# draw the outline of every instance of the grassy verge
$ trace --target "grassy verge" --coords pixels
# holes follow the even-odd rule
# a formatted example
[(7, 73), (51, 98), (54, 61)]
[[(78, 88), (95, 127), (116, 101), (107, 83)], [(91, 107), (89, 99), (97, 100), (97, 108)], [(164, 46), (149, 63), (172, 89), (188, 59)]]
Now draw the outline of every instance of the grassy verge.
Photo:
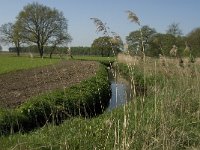
[(115, 60), (116, 62), (116, 58), (114, 57), (102, 57), (98, 56), (100, 57), (94, 56), (74, 56), (73, 55), (74, 59), (79, 60), (84, 60), (93, 61), (97, 61), (107, 66), (110, 66)]
[[(128, 67), (133, 70), (137, 67), (141, 68), (145, 67), (146, 78), (153, 76), (154, 78), (154, 83), (151, 87), (153, 92), (145, 97), (137, 97), (131, 102), (126, 105), (92, 119), (86, 119), (78, 117), (66, 121), (59, 126), (47, 126), (34, 132), (26, 134), (19, 134), (12, 136), (0, 138), (0, 144), (3, 145), (2, 149), (131, 149), (200, 149), (200, 103), (199, 99), (200, 95), (200, 82), (199, 78), (200, 72), (199, 64), (194, 64), (189, 67), (182, 68), (171, 62), (166, 66), (160, 66), (157, 60), (148, 60), (145, 65), (141, 63)], [(161, 87), (157, 77), (162, 77)]]

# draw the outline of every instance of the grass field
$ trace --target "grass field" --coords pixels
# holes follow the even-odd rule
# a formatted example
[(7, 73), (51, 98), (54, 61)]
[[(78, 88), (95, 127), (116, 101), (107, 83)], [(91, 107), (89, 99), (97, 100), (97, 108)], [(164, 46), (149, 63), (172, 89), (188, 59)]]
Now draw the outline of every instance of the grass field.
[(0, 74), (7, 73), (7, 72), (19, 70), (33, 68), (42, 66), (51, 64), (56, 63), (60, 61), (60, 59), (52, 59), (44, 58), (46, 59), (36, 58), (29, 58), (24, 56), (22, 57), (18, 57), (10, 55), (0, 55)]
[(97, 56), (99, 57), (95, 56), (74, 56), (73, 55), (74, 59), (83, 60), (88, 60), (101, 61), (111, 61), (111, 62), (116, 60), (116, 57), (105, 57)]
[(66, 121), (59, 126), (47, 125), (40, 129), (26, 134), (19, 133), (11, 136), (0, 137), (0, 145), (2, 145), (2, 149), (13, 149), (17, 150), (34, 149), (111, 149), (129, 150), (138, 149), (200, 149), (200, 78), (200, 63), (185, 63), (184, 67), (179, 65), (177, 60), (171, 59), (167, 60), (166, 64), (164, 65), (157, 59), (148, 58), (145, 63), (138, 59), (132, 62), (124, 62), (125, 57), (122, 62), (130, 64), (124, 70), (128, 68), (129, 72), (127, 75), (134, 80), (132, 73), (135, 69), (140, 69), (146, 82), (150, 80), (152, 84), (148, 86), (148, 93), (146, 97), (141, 96), (137, 97), (131, 102), (110, 112), (106, 112), (96, 118), (86, 119), (78, 117)]

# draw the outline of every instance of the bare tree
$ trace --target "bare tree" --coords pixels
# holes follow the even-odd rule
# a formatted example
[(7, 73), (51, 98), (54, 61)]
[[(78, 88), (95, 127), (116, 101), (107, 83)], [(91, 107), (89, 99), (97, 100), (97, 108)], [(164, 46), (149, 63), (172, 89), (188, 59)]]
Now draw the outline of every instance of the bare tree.
[(179, 27), (179, 24), (177, 23), (171, 23), (173, 24), (169, 25), (167, 32), (167, 33), (175, 36), (175, 37), (180, 36), (182, 35), (182, 31)]
[(32, 43), (37, 44), (38, 49), (41, 57), (43, 57), (44, 51), (44, 47), (50, 44), (55, 43), (52, 45), (55, 45), (60, 44), (69, 40), (69, 42), (71, 38), (66, 38), (69, 37), (67, 31), (68, 28), (67, 21), (62, 12), (60, 12), (56, 9), (53, 9), (49, 7), (40, 4), (36, 2), (35, 2), (31, 4), (29, 4), (23, 8), (23, 9), (19, 14), (17, 18), (17, 22), (19, 23), (20, 27), (22, 30), (21, 34), (26, 43)]
[(9, 44), (14, 44), (16, 48), (17, 54), (19, 57), (20, 53), (20, 46), (22, 42), (22, 39), (20, 35), (20, 29), (17, 23), (13, 24), (14, 23), (5, 23), (7, 24), (3, 24), (0, 28), (0, 41), (6, 45)]

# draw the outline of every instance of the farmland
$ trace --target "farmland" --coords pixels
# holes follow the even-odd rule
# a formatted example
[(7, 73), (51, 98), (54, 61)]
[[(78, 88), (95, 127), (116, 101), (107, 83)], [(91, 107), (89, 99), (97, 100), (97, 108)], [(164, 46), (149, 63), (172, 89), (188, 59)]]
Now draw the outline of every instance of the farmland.
[(39, 58), (29, 59), (31, 58), (25, 57), (17, 57), (13, 55), (0, 55), (0, 74), (8, 73), (9, 72), (18, 70), (34, 68), (34, 67), (38, 67), (52, 64), (56, 63), (61, 60), (57, 59), (43, 59), (43, 60)]
[(3, 149), (33, 149), (31, 148), (39, 149), (43, 148), (48, 149), (122, 149), (183, 149), (199, 148), (200, 131), (199, 112), (200, 107), (199, 98), (199, 76), (200, 70), (198, 62), (192, 63), (185, 62), (183, 67), (179, 65), (177, 60), (173, 59), (167, 59), (165, 67), (158, 59), (147, 58), (145, 63), (137, 58), (132, 58), (133, 62), (130, 62), (129, 56), (122, 57), (121, 56), (117, 58), (117, 65), (122, 74), (134, 79), (137, 84), (144, 84), (143, 78), (145, 70), (145, 83), (148, 89), (147, 96), (136, 96), (133, 101), (110, 112), (105, 112), (97, 117), (88, 119), (80, 116), (74, 117), (57, 126), (52, 124), (48, 124), (37, 130), (27, 133), (20, 133), (8, 136), (2, 136), (0, 140)]
[[(11, 107), (15, 107), (26, 101), (28, 99), (33, 96), (38, 95), (41, 93), (47, 92), (61, 88), (66, 88), (78, 83), (83, 80), (92, 76), (97, 68), (98, 65), (93, 62), (91, 62), (67, 61), (67, 62), (62, 61), (62, 62), (53, 65), (53, 64), (44, 67), (40, 67), (36, 69), (28, 69), (27, 71), (27, 67), (35, 67), (35, 65), (33, 64), (26, 64), (26, 70), (17, 71), (1, 75), (0, 78), (0, 86), (2, 89), (0, 93), (1, 105), (1, 107), (7, 108)], [(45, 60), (43, 65), (48, 65), (46, 64), (50, 63)], [(41, 60), (39, 61), (35, 60), (31, 60), (40, 64)], [(16, 66), (22, 68), (20, 63)], [(24, 57), (23, 59), (23, 60), (25, 64), (28, 59), (24, 61)], [(10, 64), (14, 63), (11, 60)], [(16, 64), (18, 63), (14, 61), (15, 65)]]

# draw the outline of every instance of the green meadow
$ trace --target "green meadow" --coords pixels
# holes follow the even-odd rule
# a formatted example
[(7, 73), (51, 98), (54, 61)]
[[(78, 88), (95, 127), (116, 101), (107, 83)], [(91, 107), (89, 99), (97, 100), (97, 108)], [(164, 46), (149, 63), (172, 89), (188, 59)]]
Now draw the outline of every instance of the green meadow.
[(27, 69), (43, 66), (52, 64), (56, 63), (60, 61), (60, 59), (50, 59), (46, 58), (48, 59), (43, 58), (45, 59), (37, 58), (29, 58), (24, 56), (18, 57), (11, 55), (0, 55), (0, 74), (7, 73), (11, 71), (21, 70), (23, 69)]

